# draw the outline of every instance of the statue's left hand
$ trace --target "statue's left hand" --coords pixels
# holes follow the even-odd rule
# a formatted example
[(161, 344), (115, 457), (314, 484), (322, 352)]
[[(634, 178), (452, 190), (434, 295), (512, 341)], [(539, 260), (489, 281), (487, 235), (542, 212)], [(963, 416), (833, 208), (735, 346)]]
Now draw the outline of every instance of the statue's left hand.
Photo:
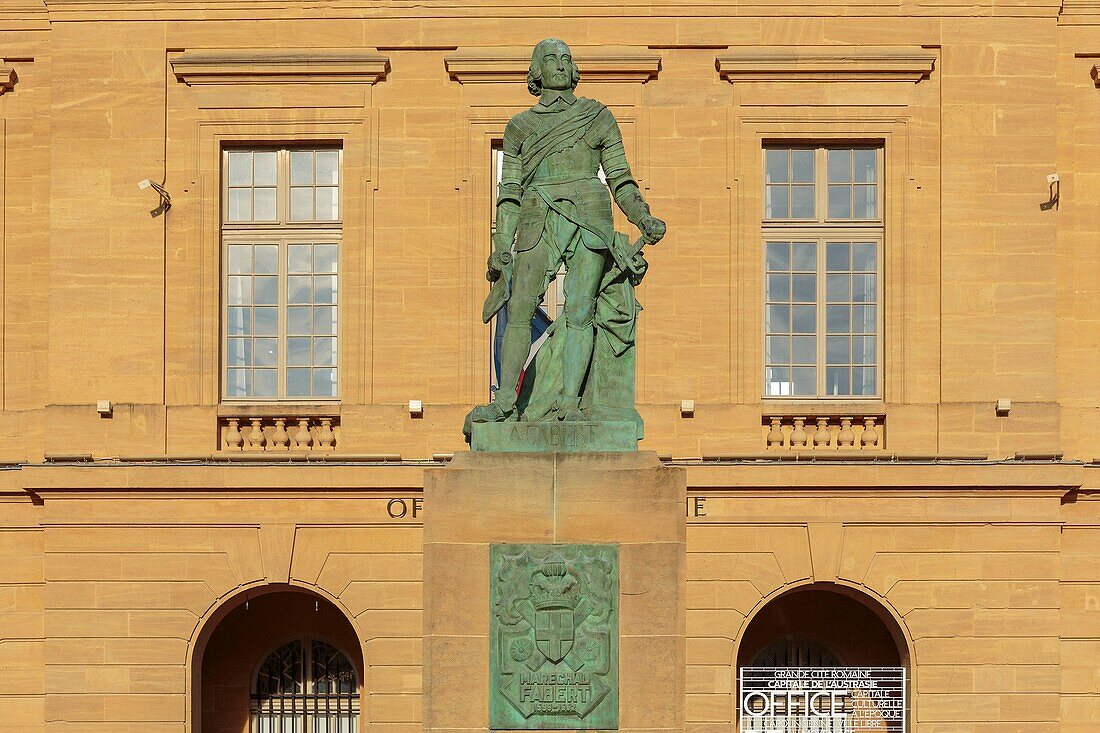
[(487, 264), (487, 271), (486, 278), (491, 282), (498, 280), (506, 266), (512, 262), (512, 254), (508, 251), (503, 251), (495, 250), (488, 259)]
[(639, 227), (642, 233), (645, 243), (651, 245), (655, 245), (665, 236), (667, 229), (665, 222), (651, 215), (646, 215), (642, 220)]

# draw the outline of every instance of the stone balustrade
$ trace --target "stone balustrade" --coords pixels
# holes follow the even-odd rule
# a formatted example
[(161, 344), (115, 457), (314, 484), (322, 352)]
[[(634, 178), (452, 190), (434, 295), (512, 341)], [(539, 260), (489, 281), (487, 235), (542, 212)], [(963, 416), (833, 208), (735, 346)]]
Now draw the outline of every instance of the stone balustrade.
[(881, 450), (885, 449), (885, 414), (848, 414), (784, 415), (767, 415), (763, 417), (762, 430), (764, 445), (767, 450), (823, 451)]
[(289, 417), (249, 416), (228, 416), (219, 418), (219, 449), (223, 451), (249, 452), (304, 451), (334, 451), (338, 442), (339, 430), (339, 417), (331, 415), (313, 416), (298, 415)]

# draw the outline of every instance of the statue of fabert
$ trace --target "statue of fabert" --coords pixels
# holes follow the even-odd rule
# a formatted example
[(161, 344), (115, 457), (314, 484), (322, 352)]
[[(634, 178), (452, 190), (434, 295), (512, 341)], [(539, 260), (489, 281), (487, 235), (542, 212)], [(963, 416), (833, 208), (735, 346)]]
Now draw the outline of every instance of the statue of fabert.
[[(497, 225), (486, 276), (493, 284), (482, 313), (485, 323), (506, 308), (499, 387), (491, 403), (477, 407), (467, 416), (465, 431), (468, 438), (474, 422), (545, 421), (633, 422), (640, 439), (642, 423), (634, 405), (634, 350), (636, 317), (641, 308), (633, 294), (647, 267), (640, 251), (643, 244), (656, 244), (665, 234), (667, 226), (650, 212), (627, 162), (621, 132), (613, 114), (602, 103), (573, 94), (581, 75), (565, 42), (548, 38), (535, 46), (527, 79), (529, 92), (540, 99), (533, 107), (511, 118), (503, 138), (503, 163), (497, 203)], [(566, 267), (564, 316), (550, 325), (546, 341), (529, 364), (532, 319), (562, 262)], [(611, 198), (642, 235), (636, 242), (614, 230)]]

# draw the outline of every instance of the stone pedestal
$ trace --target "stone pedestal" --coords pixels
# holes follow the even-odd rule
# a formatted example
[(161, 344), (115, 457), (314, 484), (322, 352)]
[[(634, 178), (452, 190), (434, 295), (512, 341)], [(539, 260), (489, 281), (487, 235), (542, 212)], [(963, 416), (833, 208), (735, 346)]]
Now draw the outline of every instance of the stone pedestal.
[(601, 452), (636, 451), (638, 438), (636, 423), (623, 421), (616, 422), (598, 421), (568, 422), (548, 421), (535, 422), (475, 423), (472, 427), (471, 450), (475, 452)]
[(663, 467), (652, 452), (590, 453), (479, 453), (458, 453), (448, 467), (426, 471), (424, 531), (424, 731), (489, 730), (490, 720), (490, 545), (502, 543), (563, 544), (613, 544), (618, 546), (619, 574), (618, 619), (618, 730), (682, 731), (684, 726), (685, 674), (685, 475), (682, 469)]

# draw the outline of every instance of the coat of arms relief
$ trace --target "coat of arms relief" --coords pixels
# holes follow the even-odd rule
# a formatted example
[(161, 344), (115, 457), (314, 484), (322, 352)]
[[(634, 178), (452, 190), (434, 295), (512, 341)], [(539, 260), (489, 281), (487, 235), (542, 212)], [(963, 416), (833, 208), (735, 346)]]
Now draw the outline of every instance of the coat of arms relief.
[(618, 727), (618, 548), (614, 545), (532, 545), (500, 544), (491, 546), (490, 728), (499, 729), (613, 729)]

